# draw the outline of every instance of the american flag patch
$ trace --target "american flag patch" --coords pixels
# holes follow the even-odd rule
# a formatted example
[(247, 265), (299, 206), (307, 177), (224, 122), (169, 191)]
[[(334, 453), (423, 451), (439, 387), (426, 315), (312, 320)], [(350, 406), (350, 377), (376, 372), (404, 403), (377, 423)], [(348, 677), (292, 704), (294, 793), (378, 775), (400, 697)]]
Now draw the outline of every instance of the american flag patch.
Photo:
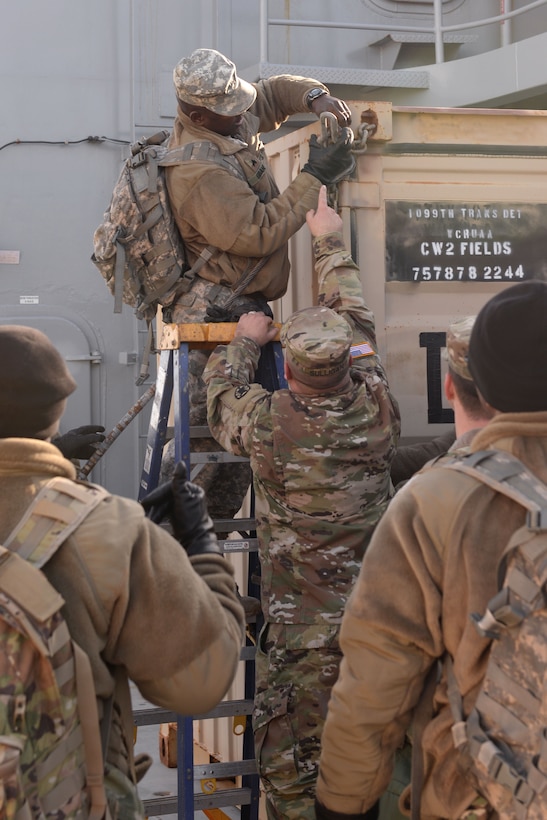
[(352, 359), (358, 359), (362, 357), (373, 355), (376, 353), (369, 343), (363, 342), (351, 346), (350, 351)]

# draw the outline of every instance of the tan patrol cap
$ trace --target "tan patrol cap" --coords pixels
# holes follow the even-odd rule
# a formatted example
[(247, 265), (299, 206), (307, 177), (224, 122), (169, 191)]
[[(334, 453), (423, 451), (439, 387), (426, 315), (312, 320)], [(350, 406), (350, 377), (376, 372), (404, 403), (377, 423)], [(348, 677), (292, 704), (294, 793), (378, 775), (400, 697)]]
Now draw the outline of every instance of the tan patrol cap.
[(469, 342), (472, 330), (475, 320), (475, 316), (467, 316), (452, 322), (449, 327), (446, 336), (446, 358), (451, 369), (453, 371), (465, 380), (474, 381), (468, 367), (468, 360)]
[(349, 356), (353, 335), (351, 327), (345, 319), (332, 309), (325, 307), (310, 307), (296, 312), (286, 321), (281, 330), (280, 338), (290, 365), (296, 368), (299, 377), (303, 376), (302, 381), (313, 384), (313, 379), (320, 377), (342, 376), (349, 366)]
[(178, 99), (191, 105), (204, 108), (222, 116), (237, 116), (248, 110), (255, 101), (257, 92), (254, 86), (238, 77), (235, 64), (215, 49), (196, 49), (190, 56), (180, 60), (173, 72), (174, 85)]

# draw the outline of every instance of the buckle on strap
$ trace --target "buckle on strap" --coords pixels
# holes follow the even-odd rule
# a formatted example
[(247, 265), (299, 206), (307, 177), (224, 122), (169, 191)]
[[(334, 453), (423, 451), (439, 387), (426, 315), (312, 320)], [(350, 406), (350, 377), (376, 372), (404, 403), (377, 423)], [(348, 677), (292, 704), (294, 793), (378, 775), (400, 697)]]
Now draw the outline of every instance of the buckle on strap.
[(519, 804), (524, 806), (528, 806), (534, 797), (535, 793), (534, 789), (527, 783), (526, 778), (519, 774), (502, 756), (499, 749), (490, 740), (481, 745), (478, 756), (478, 760), (486, 769), (489, 775), (494, 779), (496, 783), (509, 790)]

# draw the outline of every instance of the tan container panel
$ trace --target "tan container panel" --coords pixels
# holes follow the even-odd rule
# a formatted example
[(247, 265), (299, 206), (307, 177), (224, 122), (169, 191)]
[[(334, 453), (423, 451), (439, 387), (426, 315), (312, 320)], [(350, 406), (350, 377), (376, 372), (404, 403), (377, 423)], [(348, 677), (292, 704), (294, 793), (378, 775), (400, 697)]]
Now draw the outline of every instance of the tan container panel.
[[(366, 299), (375, 312), (379, 348), (394, 392), (401, 406), (404, 439), (431, 437), (449, 429), (453, 416), (443, 397), (444, 360), (442, 350), (446, 328), (455, 318), (476, 313), (493, 294), (523, 278), (547, 278), (547, 263), (543, 261), (543, 226), (547, 220), (547, 112), (474, 109), (428, 109), (393, 107), (388, 103), (349, 102), (356, 133), (361, 121), (376, 119), (379, 128), (367, 140), (366, 151), (358, 156), (355, 178), (339, 185), (339, 201), (346, 243), (361, 271)], [(317, 293), (311, 264), (311, 243), (306, 226), (291, 241), (292, 274), (288, 294), (275, 305), (276, 318), (282, 321), (294, 310), (313, 304)], [(307, 159), (307, 143), (311, 134), (320, 132), (319, 123), (313, 123), (266, 146), (275, 171), (290, 168), (293, 176)], [(444, 210), (442, 215), (425, 212), (435, 208)]]

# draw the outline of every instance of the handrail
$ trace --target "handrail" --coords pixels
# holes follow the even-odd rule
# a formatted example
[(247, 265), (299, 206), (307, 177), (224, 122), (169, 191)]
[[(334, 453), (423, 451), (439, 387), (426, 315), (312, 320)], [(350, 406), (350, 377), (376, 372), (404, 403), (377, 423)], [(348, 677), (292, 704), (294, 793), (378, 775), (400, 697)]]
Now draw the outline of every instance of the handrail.
[[(444, 63), (444, 52), (443, 33), (448, 32), (459, 31), (509, 21), (521, 14), (547, 4), (547, 0), (534, 0), (522, 8), (505, 12), (491, 17), (464, 23), (449, 25), (442, 25), (442, 0), (434, 0), (433, 12), (434, 16), (434, 26), (409, 26), (397, 25), (391, 20), (389, 24), (355, 23), (336, 21), (304, 20), (294, 20), (286, 18), (268, 18), (268, 0), (260, 0), (260, 63), (268, 63), (268, 26), (306, 27), (374, 31), (385, 32), (388, 27), (395, 32), (426, 33), (435, 35), (435, 47), (436, 63)], [(507, 38), (502, 38), (503, 42), (507, 45)]]

